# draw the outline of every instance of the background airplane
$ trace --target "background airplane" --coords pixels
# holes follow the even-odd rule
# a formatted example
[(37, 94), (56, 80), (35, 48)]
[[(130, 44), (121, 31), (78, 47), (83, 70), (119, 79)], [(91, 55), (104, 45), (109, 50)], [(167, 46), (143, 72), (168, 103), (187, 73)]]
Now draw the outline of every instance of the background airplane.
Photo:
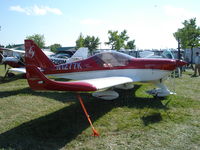
[(3, 53), (1, 54), (0, 55), (0, 63), (4, 63), (6, 65), (4, 66), (9, 65), (11, 67), (15, 67), (17, 68), (23, 66), (24, 66), (24, 59), (23, 61), (24, 57), (25, 51), (13, 49), (3, 48), (1, 48), (1, 49)]
[[(24, 58), (25, 52), (26, 51), (14, 49), (2, 48), (1, 49), (3, 52), (3, 54), (0, 54), (0, 64), (4, 64), (5, 65), (5, 69), (6, 71), (6, 66), (8, 65), (13, 68), (9, 68), (6, 74), (9, 72), (15, 72), (22, 73), (26, 73), (25, 66)], [(61, 53), (56, 54), (52, 52), (45, 50), (43, 50), (44, 54), (55, 64), (62, 64), (64, 63), (71, 62), (87, 58), (88, 56), (88, 48), (79, 48), (72, 56), (68, 55), (60, 54)]]
[(146, 51), (143, 51), (139, 52), (140, 59), (141, 58), (162, 58), (175, 59), (175, 58), (171, 51), (169, 50), (164, 50), (161, 55), (157, 55), (152, 51), (144, 50)]

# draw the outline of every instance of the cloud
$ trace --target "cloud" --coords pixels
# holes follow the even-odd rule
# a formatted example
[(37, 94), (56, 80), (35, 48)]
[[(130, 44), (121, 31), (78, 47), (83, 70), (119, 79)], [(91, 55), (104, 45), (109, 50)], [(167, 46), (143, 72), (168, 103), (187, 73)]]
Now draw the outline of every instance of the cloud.
[(12, 6), (11, 5), (10, 10), (20, 12), (24, 12), (25, 14), (26, 10), (22, 8), (20, 8), (22, 7), (18, 5), (16, 6)]
[(167, 6), (164, 6), (164, 10), (166, 15), (171, 16), (177, 17), (180, 18), (193, 18), (197, 16), (198, 15), (193, 12), (187, 10), (183, 8), (180, 8), (169, 5), (165, 5)]
[(47, 6), (39, 6), (35, 5), (30, 7), (22, 7), (18, 5), (15, 6), (11, 6), (10, 9), (12, 11), (14, 11), (24, 13), (27, 15), (45, 15), (49, 13), (51, 13), (57, 15), (62, 15), (61, 9), (60, 11), (58, 8), (51, 8)]

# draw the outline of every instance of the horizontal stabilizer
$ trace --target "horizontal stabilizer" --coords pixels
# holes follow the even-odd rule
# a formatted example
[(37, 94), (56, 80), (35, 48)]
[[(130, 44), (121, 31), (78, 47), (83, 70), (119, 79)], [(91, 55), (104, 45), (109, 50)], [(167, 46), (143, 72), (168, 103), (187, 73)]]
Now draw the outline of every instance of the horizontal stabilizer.
[(9, 71), (20, 73), (26, 73), (26, 69), (24, 67), (22, 68), (10, 68)]
[(66, 82), (54, 81), (47, 78), (45, 76), (36, 66), (32, 65), (28, 65), (26, 66), (27, 78), (28, 82), (30, 87), (35, 90), (49, 90), (66, 91), (88, 91), (86, 92), (92, 91), (96, 91), (97, 89), (90, 84), (89, 83), (73, 81), (71, 82)]

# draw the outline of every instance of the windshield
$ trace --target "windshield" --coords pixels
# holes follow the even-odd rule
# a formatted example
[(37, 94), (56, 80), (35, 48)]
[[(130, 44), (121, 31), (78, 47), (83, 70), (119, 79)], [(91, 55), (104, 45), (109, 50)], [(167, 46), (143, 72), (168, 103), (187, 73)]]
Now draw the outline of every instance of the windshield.
[(100, 53), (96, 55), (93, 57), (98, 64), (104, 67), (109, 67), (124, 66), (128, 64), (129, 60), (133, 58), (132, 56), (125, 54), (113, 51), (109, 52), (106, 52)]

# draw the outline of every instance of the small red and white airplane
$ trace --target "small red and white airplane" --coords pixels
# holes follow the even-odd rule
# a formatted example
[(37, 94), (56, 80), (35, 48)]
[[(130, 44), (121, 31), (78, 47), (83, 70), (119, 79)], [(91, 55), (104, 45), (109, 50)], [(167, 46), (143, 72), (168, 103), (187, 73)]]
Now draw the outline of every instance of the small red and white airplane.
[[(30, 86), (35, 89), (47, 89), (51, 90), (51, 88), (56, 90), (79, 91), (91, 91), (95, 92), (101, 90), (98, 94), (93, 94), (93, 95), (101, 98), (110, 100), (118, 97), (117, 93), (113, 91), (109, 91), (112, 93), (101, 91), (113, 87), (124, 89), (128, 89), (133, 88), (133, 83), (138, 82), (146, 82), (153, 83), (161, 89), (154, 90), (155, 95), (163, 97), (168, 95), (171, 93), (163, 83), (163, 80), (174, 70), (178, 67), (182, 66), (187, 63), (181, 60), (167, 59), (139, 58), (135, 58), (129, 55), (117, 52), (112, 51), (100, 53), (83, 60), (57, 65), (53, 64), (50, 60), (34, 42), (30, 40), (25, 40), (25, 59), (26, 67), (30, 65), (34, 68), (36, 68), (32, 66), (40, 67), (41, 74), (45, 74), (62, 78), (72, 79), (77, 81), (64, 82), (65, 86), (69, 85), (70, 88), (65, 89), (61, 88), (57, 88), (54, 86), (46, 86), (47, 81), (42, 84), (30, 79), (30, 83), (35, 83), (34, 86)], [(31, 68), (27, 70), (31, 72)], [(57, 84), (57, 82), (53, 81), (52, 82)], [(52, 80), (47, 79), (48, 81)]]
[[(135, 58), (129, 55), (113, 51), (105, 52), (97, 54), (86, 59), (69, 63), (57, 65), (53, 64), (49, 59), (42, 51), (33, 41), (29, 40), (25, 40), (25, 59), (27, 78), (30, 87), (35, 90), (51, 90), (80, 92), (91, 92), (93, 96), (107, 100), (111, 100), (116, 98), (120, 95), (112, 89), (116, 88), (125, 89), (130, 89), (134, 87), (134, 83), (141, 82), (152, 83), (159, 87), (159, 88), (148, 91), (148, 93), (157, 96), (163, 97), (171, 94), (167, 87), (162, 83), (168, 76), (172, 71), (181, 66), (186, 65), (186, 62), (181, 60), (165, 59), (141, 58)], [(61, 78), (73, 79), (73, 81), (63, 82), (59, 81), (55, 81), (48, 78), (45, 75), (55, 76)], [(95, 130), (93, 130), (95, 136), (97, 134)], [(79, 95), (80, 102), (82, 101)], [(84, 107), (82, 106), (84, 110), (85, 111)]]

